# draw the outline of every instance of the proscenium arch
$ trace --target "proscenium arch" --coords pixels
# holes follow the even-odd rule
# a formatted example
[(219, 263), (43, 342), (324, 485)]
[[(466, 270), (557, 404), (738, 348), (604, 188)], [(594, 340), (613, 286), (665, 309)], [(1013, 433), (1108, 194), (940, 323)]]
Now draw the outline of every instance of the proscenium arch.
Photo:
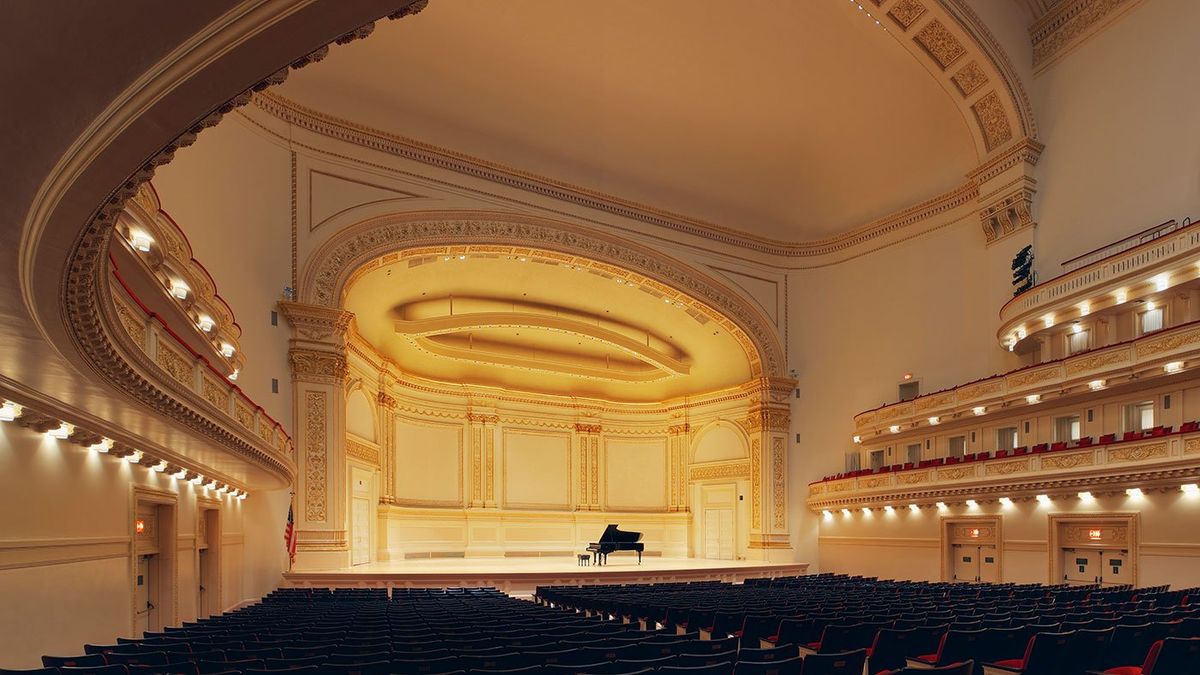
[(344, 228), (313, 252), (303, 266), (298, 293), (301, 302), (334, 308), (341, 307), (348, 283), (361, 268), (387, 255), (421, 247), (479, 245), (527, 247), (585, 258), (642, 275), (665, 290), (680, 292), (709, 308), (747, 338), (756, 353), (749, 355), (754, 377), (783, 377), (787, 362), (778, 334), (767, 317), (736, 291), (696, 267), (631, 240), (565, 222), (528, 215), (486, 211), (454, 210), (450, 211), (419, 211), (378, 216)]

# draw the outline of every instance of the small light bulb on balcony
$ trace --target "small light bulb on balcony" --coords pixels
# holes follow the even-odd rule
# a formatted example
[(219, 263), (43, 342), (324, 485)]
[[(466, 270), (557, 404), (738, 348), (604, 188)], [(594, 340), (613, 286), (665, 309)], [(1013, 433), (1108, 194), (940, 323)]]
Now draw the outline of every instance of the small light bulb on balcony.
[(1169, 374), (1172, 374), (1180, 372), (1183, 370), (1184, 364), (1182, 361), (1173, 361), (1175, 362), (1170, 362), (1164, 365), (1164, 371)]
[(1088, 386), (1091, 390), (1096, 391), (1103, 389), (1106, 385), (1106, 381), (1101, 379), (1091, 381)]
[(1090, 303), (1086, 301), (1083, 302), (1078, 305), (1081, 316), (1087, 316), (1090, 312)]
[(901, 429), (899, 425), (891, 425), (888, 430), (892, 433), (899, 433)]
[(863, 441), (862, 440), (860, 435), (855, 435), (851, 438), (855, 444), (859, 444)]
[(918, 512), (920, 509), (919, 505), (915, 503), (912, 503), (908, 505), (908, 509), (912, 512)]
[(1081, 501), (1088, 502), (1094, 501), (1094, 497), (1090, 491), (1084, 491), (1078, 493), (1078, 497)]
[(248, 495), (249, 494), (245, 492), (241, 492), (237, 497), (238, 500), (241, 501), (246, 499)]
[(231, 344), (222, 342), (220, 352), (225, 358), (232, 358), (235, 352), (235, 348)]
[(928, 418), (929, 425), (934, 426), (940, 424), (940, 416), (932, 416)]
[(211, 332), (215, 326), (214, 320), (210, 317), (206, 315), (201, 315), (197, 321), (197, 326), (204, 332)]
[(1156, 276), (1152, 281), (1154, 283), (1156, 291), (1163, 291), (1168, 288), (1170, 279), (1169, 274), (1165, 273)]
[(885, 505), (884, 509), (885, 513), (890, 514), (894, 514), (895, 510), (893, 506), (891, 505)]
[(1051, 497), (1045, 494), (1040, 494), (1036, 496), (1037, 502), (1043, 506), (1048, 505), (1052, 503)]
[(169, 463), (165, 460), (161, 460), (160, 462), (156, 464), (151, 467), (153, 471), (160, 473), (165, 472), (165, 471)]
[(141, 461), (143, 454), (141, 451), (135, 451), (123, 458), (130, 464), (135, 464)]
[(1194, 484), (1185, 484), (1181, 486), (1181, 491), (1186, 495), (1190, 497), (1195, 497), (1200, 496), (1200, 485), (1192, 483)]
[(226, 378), (232, 381), (236, 381), (238, 378), (240, 373), (240, 369), (236, 369)]
[(1027, 404), (1034, 404), (1039, 403), (1041, 399), (1039, 394), (1032, 394), (1025, 397)]
[(204, 476), (201, 475), (197, 475), (188, 482), (194, 485), (199, 485), (204, 482)]
[(861, 510), (864, 515), (871, 515), (872, 513), (871, 509), (868, 507), (862, 507)]
[(1139, 488), (1130, 488), (1125, 491), (1127, 496), (1135, 499), (1139, 499), (1144, 497), (1143, 491)]
[(465, 255), (459, 255), (458, 258), (460, 260), (464, 260), (468, 257)]
[(986, 406), (977, 406), (972, 409), (973, 414), (977, 416), (985, 415), (986, 411)]
[(1116, 302), (1119, 304), (1125, 303), (1127, 300), (1127, 294), (1125, 290), (1121, 290), (1114, 293)]
[(108, 453), (115, 443), (110, 439), (102, 439), (102, 440), (88, 447), (90, 450), (101, 453)]
[(1043, 318), (1043, 324), (1044, 328), (1051, 328), (1054, 324), (1054, 314), (1046, 314)]
[(1027, 338), (1027, 332), (1024, 326), (1017, 329), (1017, 337), (1018, 341)]
[(976, 500), (972, 499), (968, 499), (964, 502), (966, 506), (971, 509), (977, 508), (978, 504)]
[(1150, 300), (1144, 303), (1144, 311), (1151, 311), (1155, 310), (1157, 306), (1154, 301)]
[(174, 474), (171, 474), (171, 477), (178, 480), (182, 479), (187, 475), (187, 470), (182, 468)]
[(1079, 322), (1072, 323), (1071, 332), (1074, 334), (1078, 334), (1082, 332), (1083, 328)]
[(823, 510), (822, 513), (823, 518), (827, 521), (832, 520), (833, 516), (832, 512), (828, 510)]
[(217, 490), (218, 495), (219, 494), (224, 494), (230, 489), (228, 485), (222, 484)]
[(173, 280), (170, 287), (170, 294), (180, 300), (186, 299), (190, 291), (190, 287), (186, 283), (181, 280)]
[(133, 248), (141, 252), (149, 252), (154, 240), (149, 234), (139, 230), (130, 231), (130, 243)]
[(0, 405), (0, 421), (7, 422), (12, 422), (21, 414), (22, 410), (21, 406), (10, 401), (3, 401), (2, 405)]
[(68, 438), (73, 431), (73, 427), (69, 424), (64, 422), (58, 427), (45, 433), (48, 437), (60, 440), (64, 440)]

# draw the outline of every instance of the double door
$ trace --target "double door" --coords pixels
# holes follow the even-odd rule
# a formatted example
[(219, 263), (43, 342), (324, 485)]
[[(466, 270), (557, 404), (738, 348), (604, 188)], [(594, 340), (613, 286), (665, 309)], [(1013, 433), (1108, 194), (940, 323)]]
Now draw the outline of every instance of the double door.
[(1067, 548), (1062, 550), (1064, 575), (1062, 580), (1069, 585), (1088, 585), (1115, 586), (1131, 583), (1132, 574), (1128, 566), (1128, 551), (1123, 549), (1099, 549)]
[(989, 545), (955, 544), (953, 548), (953, 581), (962, 582), (998, 582), (996, 547)]

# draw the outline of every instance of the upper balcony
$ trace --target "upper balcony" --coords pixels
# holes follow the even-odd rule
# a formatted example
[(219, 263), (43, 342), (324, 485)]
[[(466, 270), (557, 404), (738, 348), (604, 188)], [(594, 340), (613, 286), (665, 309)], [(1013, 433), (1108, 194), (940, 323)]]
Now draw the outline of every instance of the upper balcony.
[[(1177, 297), (1183, 292), (1194, 292), (1200, 283), (1200, 224), (1168, 222), (1063, 263), (1064, 273), (1040, 284), (1013, 298), (1001, 308), (997, 338), (1002, 347), (1021, 354), (1033, 354), (1035, 363), (1059, 356), (1057, 351), (1043, 349), (1047, 338), (1063, 333), (1081, 322), (1094, 322), (1137, 311), (1136, 304)], [(1176, 324), (1200, 317), (1184, 317), (1177, 311)]]

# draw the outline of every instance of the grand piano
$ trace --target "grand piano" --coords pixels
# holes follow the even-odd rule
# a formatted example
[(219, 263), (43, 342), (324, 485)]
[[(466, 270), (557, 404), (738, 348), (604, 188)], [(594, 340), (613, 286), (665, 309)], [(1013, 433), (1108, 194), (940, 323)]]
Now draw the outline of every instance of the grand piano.
[(645, 545), (640, 541), (643, 536), (641, 532), (620, 530), (615, 524), (609, 524), (598, 542), (591, 543), (586, 549), (593, 554), (593, 564), (606, 564), (608, 554), (614, 551), (625, 550), (632, 550), (637, 552), (639, 565), (641, 563)]

